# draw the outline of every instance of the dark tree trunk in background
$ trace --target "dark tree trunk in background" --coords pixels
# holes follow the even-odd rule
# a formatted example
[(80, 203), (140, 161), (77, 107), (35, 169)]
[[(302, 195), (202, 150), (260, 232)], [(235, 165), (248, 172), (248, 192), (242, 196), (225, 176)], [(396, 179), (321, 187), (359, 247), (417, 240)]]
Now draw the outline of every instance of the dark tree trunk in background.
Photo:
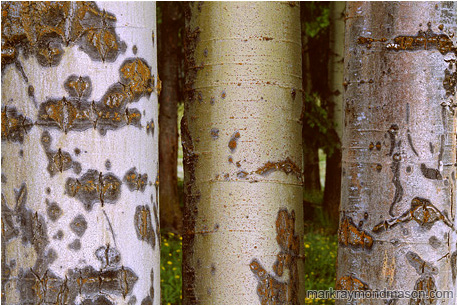
[(181, 230), (182, 222), (182, 215), (179, 204), (177, 184), (177, 155), (178, 149), (177, 112), (177, 106), (179, 98), (178, 74), (179, 62), (179, 44), (179, 31), (181, 26), (180, 22), (185, 22), (182, 17), (181, 6), (179, 2), (160, 2), (159, 5), (162, 12), (162, 22), (160, 26), (160, 44), (161, 42), (159, 57), (159, 74), (162, 80), (162, 92), (160, 96), (159, 122), (160, 134), (159, 132), (160, 194), (160, 217), (161, 227), (177, 230)]
[(332, 230), (337, 230), (339, 221), (339, 208), (341, 192), (340, 193), (341, 183), (341, 159), (342, 155), (341, 150), (342, 123), (343, 87), (343, 68), (344, 34), (345, 26), (344, 22), (345, 2), (332, 2), (330, 5), (330, 22), (329, 45), (330, 51), (328, 67), (329, 76), (328, 80), (329, 96), (327, 100), (328, 119), (334, 123), (334, 127), (331, 132), (336, 140), (337, 144), (332, 151), (327, 155), (326, 164), (326, 176), (323, 203), (323, 207), (329, 218)]
[[(314, 200), (321, 191), (320, 175), (319, 170), (318, 142), (315, 140), (313, 130), (307, 123), (303, 115), (304, 120), (302, 130), (303, 152), (304, 185), (305, 201), (309, 202)], [(301, 1), (302, 53), (302, 84), (304, 92), (303, 105), (303, 112), (310, 113), (312, 107), (311, 103), (317, 103), (310, 98), (306, 98), (312, 96), (312, 77), (310, 63), (310, 55), (307, 34), (305, 28), (305, 18), (304, 14), (306, 9), (303, 3)]]

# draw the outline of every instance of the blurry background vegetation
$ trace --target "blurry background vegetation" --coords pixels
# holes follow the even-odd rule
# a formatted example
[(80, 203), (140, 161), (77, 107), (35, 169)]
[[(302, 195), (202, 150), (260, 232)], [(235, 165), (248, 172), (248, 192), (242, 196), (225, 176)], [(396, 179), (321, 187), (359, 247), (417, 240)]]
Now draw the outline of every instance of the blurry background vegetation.
[[(303, 119), (304, 124), (303, 133), (303, 139), (310, 150), (304, 153), (312, 156), (309, 160), (314, 161), (309, 165), (314, 171), (304, 171), (305, 180), (317, 180), (313, 186), (304, 186), (304, 212), (305, 234), (304, 238), (305, 260), (305, 282), (306, 290), (317, 290), (335, 288), (335, 270), (337, 247), (337, 224), (323, 206), (326, 166), (326, 157), (341, 145), (335, 135), (334, 126), (329, 114), (329, 106), (327, 100), (329, 95), (328, 84), (329, 36), (329, 14), (330, 2), (301, 2), (301, 15), (303, 42), (303, 57), (309, 57), (309, 63), (302, 75), (310, 80), (303, 97), (304, 102)], [(161, 233), (161, 286), (162, 304), (181, 304), (182, 300), (181, 281), (182, 239), (178, 228), (162, 228)], [(183, 167), (182, 160), (183, 156), (180, 135), (178, 135), (178, 206), (183, 209)], [(180, 97), (183, 97), (184, 69), (184, 60), (182, 60), (178, 69), (179, 81), (177, 87)], [(163, 11), (168, 2), (158, 2), (158, 39), (161, 40), (160, 26), (164, 21)], [(334, 300), (311, 300), (306, 298), (303, 304), (334, 304)], [(178, 103), (178, 128), (183, 114), (183, 98)], [(178, 45), (183, 48), (183, 39), (184, 27), (178, 33)], [(158, 43), (158, 54), (160, 54), (164, 44)], [(315, 173), (315, 178), (307, 177), (311, 173)], [(159, 66), (164, 65), (164, 61), (159, 61)], [(182, 49), (180, 58), (184, 58)], [(339, 206), (339, 202), (331, 204)], [(183, 12), (180, 17), (184, 19)]]

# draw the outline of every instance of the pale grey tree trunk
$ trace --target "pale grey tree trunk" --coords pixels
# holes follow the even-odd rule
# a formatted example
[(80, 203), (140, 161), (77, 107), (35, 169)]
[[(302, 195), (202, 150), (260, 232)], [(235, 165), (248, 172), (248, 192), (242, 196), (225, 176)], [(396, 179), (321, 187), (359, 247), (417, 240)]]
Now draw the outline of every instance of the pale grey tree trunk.
[(157, 118), (157, 70), (155, 36), (155, 3), (139, 2), (56, 2), (2, 2), (2, 245), (2, 303), (11, 304), (119, 304), (160, 303), (160, 281), (157, 167), (157, 132), (153, 131)]
[(342, 195), (337, 277), (337, 288), (348, 290), (423, 290), (430, 292), (437, 290), (451, 290), (454, 297), (419, 298), (397, 297), (360, 299), (352, 301), (361, 304), (373, 303), (420, 304), (456, 304), (456, 68), (456, 2), (348, 2), (346, 11), (345, 60), (345, 114), (343, 140), (343, 156)]
[(183, 252), (183, 291), (184, 303), (220, 304), (299, 303), (304, 302), (303, 267), (301, 256), (303, 249), (301, 147), (301, 48), (299, 3), (275, 2), (192, 2), (187, 11), (187, 99), (181, 128), (182, 132), (185, 174), (185, 198)]

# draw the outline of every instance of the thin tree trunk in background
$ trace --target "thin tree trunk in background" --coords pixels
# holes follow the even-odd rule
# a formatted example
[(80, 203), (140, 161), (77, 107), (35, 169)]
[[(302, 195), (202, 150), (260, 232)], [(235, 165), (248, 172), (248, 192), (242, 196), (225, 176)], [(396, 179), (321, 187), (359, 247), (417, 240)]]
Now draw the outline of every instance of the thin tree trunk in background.
[(345, 64), (345, 115), (343, 141), (341, 218), (340, 222), (337, 279), (336, 289), (355, 290), (423, 290), (429, 292), (436, 290), (451, 290), (454, 297), (416, 298), (357, 299), (355, 303), (400, 304), (456, 304), (456, 68), (456, 2), (348, 2), (347, 6)]
[(155, 37), (156, 17), (154, 3), (141, 2), (56, 2), (2, 2), (2, 236), (2, 304), (95, 304), (160, 303), (160, 261), (157, 183), (157, 133), (151, 128), (157, 120), (157, 98), (156, 89), (157, 71)]
[(162, 228), (174, 229), (180, 231), (182, 226), (182, 213), (179, 205), (177, 181), (178, 133), (177, 125), (178, 115), (177, 110), (179, 97), (178, 76), (179, 59), (178, 44), (179, 38), (178, 33), (180, 29), (182, 20), (184, 20), (181, 16), (181, 4), (178, 2), (159, 2), (162, 10), (161, 37), (161, 49), (159, 65), (159, 70), (162, 81), (162, 93), (160, 97), (159, 122), (160, 133), (159, 134), (159, 153), (160, 173), (159, 178), (160, 182), (161, 224)]
[(183, 251), (183, 303), (222, 304), (254, 304), (263, 303), (293, 304), (304, 302), (303, 264), (300, 255), (303, 251), (301, 140), (300, 112), (302, 103), (300, 15), (298, 3), (276, 2), (191, 2), (186, 16), (187, 46), (187, 96), (182, 126), (185, 175), (185, 201)]
[[(313, 130), (303, 119), (302, 132), (303, 167), (304, 185), (304, 190), (305, 200), (309, 202), (315, 200), (321, 192), (320, 172), (319, 167), (318, 143), (313, 140)], [(311, 107), (310, 103), (316, 103), (315, 99), (312, 98), (312, 78), (310, 66), (310, 55), (307, 36), (305, 28), (305, 17), (302, 17), (301, 24), (302, 29), (301, 33), (302, 49), (302, 84), (304, 97), (303, 100), (303, 112), (310, 112)], [(301, 9), (301, 15), (304, 16), (305, 4), (300, 1)], [(309, 96), (309, 100), (305, 98)]]
[(338, 142), (332, 153), (326, 156), (326, 174), (325, 187), (323, 201), (323, 207), (330, 219), (332, 229), (337, 230), (339, 222), (339, 211), (341, 192), (341, 159), (342, 155), (341, 150), (342, 124), (342, 118), (343, 94), (344, 90), (343, 86), (344, 54), (344, 45), (345, 25), (344, 21), (345, 7), (345, 2), (330, 2), (330, 40), (329, 77), (329, 94), (328, 113), (329, 117), (334, 123), (335, 127), (333, 133), (335, 133), (335, 138)]

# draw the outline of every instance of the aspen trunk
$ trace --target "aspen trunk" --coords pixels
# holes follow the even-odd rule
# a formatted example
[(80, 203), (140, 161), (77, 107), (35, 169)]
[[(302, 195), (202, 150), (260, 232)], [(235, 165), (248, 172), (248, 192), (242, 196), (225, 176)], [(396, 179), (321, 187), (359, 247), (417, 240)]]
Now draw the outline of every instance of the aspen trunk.
[(157, 71), (155, 37), (155, 4), (144, 2), (56, 2), (2, 2), (2, 237), (2, 304), (121, 304), (160, 303), (160, 280), (157, 163), (157, 132), (153, 129), (157, 119)]
[(345, 2), (340, 1), (330, 2), (330, 42), (329, 46), (330, 50), (329, 62), (328, 66), (329, 76), (328, 86), (329, 90), (328, 105), (328, 109), (329, 118), (334, 124), (334, 134), (338, 143), (331, 154), (327, 155), (326, 162), (326, 176), (323, 203), (324, 208), (330, 218), (332, 228), (337, 229), (339, 221), (339, 207), (341, 195), (341, 156), (342, 158), (341, 146), (343, 115), (342, 107), (343, 105), (343, 95), (344, 91), (343, 84), (344, 56), (344, 45), (345, 25), (344, 21), (345, 7)]
[(183, 248), (183, 303), (221, 304), (298, 303), (303, 302), (303, 264), (301, 259), (303, 230), (301, 163), (301, 56), (300, 15), (298, 3), (276, 2), (191, 2), (187, 15), (187, 97), (182, 127), (185, 174), (185, 202)]
[(160, 187), (161, 218), (160, 219), (162, 228), (167, 228), (181, 231), (182, 224), (182, 214), (179, 204), (177, 178), (178, 138), (178, 105), (179, 95), (178, 82), (179, 54), (178, 50), (179, 32), (182, 20), (184, 27), (184, 21), (180, 8), (181, 4), (177, 2), (162, 2), (161, 5), (162, 12), (161, 37), (159, 37), (161, 44), (161, 54), (159, 54), (159, 70), (164, 85), (162, 89), (162, 93), (160, 97), (159, 126), (160, 130), (159, 137)]
[(367, 298), (354, 300), (360, 304), (408, 304), (456, 304), (456, 298), (456, 54), (456, 2), (348, 2), (346, 11), (345, 62), (345, 113), (343, 143), (343, 161), (341, 219), (340, 223), (337, 280), (336, 288), (344, 290), (423, 290), (427, 292), (450, 290), (454, 296), (404, 297)]

